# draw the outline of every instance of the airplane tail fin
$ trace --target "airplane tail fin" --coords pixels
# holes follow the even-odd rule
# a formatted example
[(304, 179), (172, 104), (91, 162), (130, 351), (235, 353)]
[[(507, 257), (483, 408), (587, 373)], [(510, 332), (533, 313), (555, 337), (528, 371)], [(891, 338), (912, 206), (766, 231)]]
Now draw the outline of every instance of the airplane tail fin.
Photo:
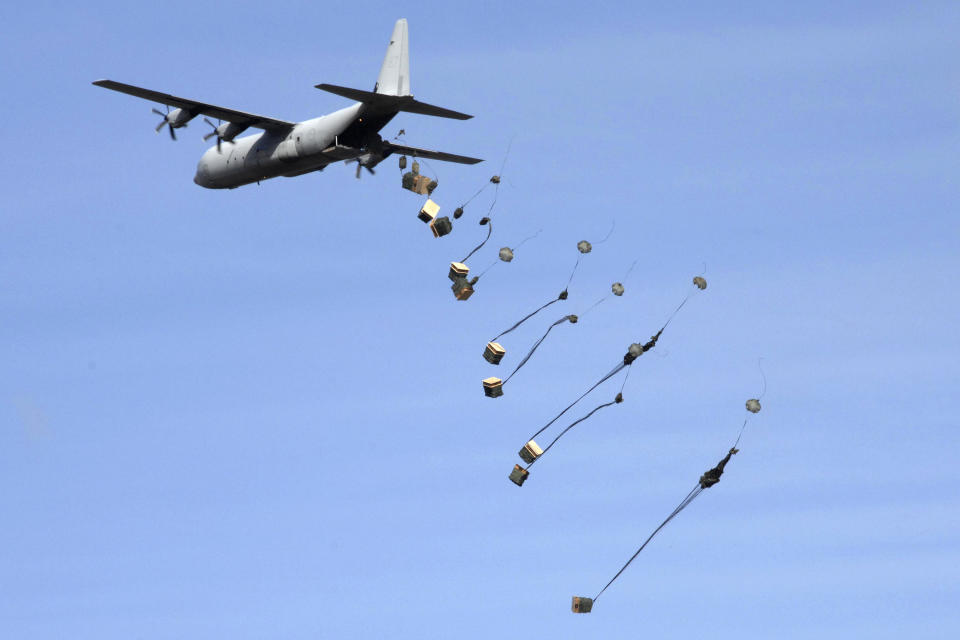
[(376, 110), (397, 112), (401, 111), (433, 116), (465, 120), (473, 116), (415, 100), (410, 92), (408, 37), (407, 19), (401, 19), (396, 22), (374, 92), (365, 91), (326, 83), (315, 85), (316, 88), (360, 102)]
[(410, 96), (409, 56), (408, 45), (408, 28), (406, 19), (401, 18), (395, 24), (392, 34), (374, 91), (379, 94), (391, 96)]

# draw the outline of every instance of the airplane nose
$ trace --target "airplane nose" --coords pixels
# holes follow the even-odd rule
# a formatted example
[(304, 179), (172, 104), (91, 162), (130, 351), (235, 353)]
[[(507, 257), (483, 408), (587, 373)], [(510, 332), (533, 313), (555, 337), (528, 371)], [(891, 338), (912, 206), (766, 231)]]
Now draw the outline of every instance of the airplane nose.
[(208, 168), (205, 161), (202, 160), (198, 163), (196, 173), (192, 181), (199, 186), (207, 188), (211, 188), (211, 185)]

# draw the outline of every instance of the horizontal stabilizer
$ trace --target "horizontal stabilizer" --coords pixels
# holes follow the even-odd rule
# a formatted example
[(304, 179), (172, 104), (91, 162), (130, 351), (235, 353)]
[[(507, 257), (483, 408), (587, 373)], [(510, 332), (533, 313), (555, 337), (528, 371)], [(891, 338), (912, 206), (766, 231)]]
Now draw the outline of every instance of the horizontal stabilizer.
[(474, 116), (417, 101), (411, 96), (393, 96), (328, 84), (317, 84), (316, 88), (379, 108), (454, 119), (465, 120)]
[(415, 157), (465, 164), (476, 164), (483, 161), (482, 159), (442, 152), (395, 144), (384, 141), (384, 147), (391, 152), (408, 155)]

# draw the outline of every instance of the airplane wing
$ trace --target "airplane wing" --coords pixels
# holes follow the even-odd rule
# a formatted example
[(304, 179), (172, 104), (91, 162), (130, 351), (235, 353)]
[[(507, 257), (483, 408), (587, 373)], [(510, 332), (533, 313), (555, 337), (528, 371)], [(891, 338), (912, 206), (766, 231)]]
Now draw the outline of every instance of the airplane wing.
[(392, 152), (395, 153), (405, 154), (410, 156), (464, 164), (475, 164), (483, 161), (482, 159), (436, 151), (400, 145), (384, 141), (384, 146)]
[(202, 114), (240, 125), (258, 128), (270, 131), (285, 131), (295, 127), (294, 123), (234, 110), (171, 95), (110, 80), (99, 80), (92, 83), (95, 85), (144, 99), (175, 107), (181, 108), (194, 114)]

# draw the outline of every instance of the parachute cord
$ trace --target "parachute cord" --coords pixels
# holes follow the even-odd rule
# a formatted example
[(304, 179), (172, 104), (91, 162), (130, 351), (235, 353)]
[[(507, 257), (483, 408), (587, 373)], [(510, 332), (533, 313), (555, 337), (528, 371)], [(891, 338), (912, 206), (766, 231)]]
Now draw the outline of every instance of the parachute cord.
[(502, 176), (504, 169), (512, 147), (512, 144), (517, 134), (513, 134), (508, 142), (508, 146), (501, 164), (500, 171), (497, 176)]
[(491, 183), (487, 182), (476, 193), (463, 203), (461, 204), (461, 208), (465, 207), (469, 203), (483, 192)]
[[(570, 425), (566, 428), (544, 449), (540, 455), (527, 465), (526, 470), (529, 470), (533, 463), (541, 457), (568, 431), (574, 426), (587, 419), (599, 410), (618, 403), (616, 397), (613, 401), (600, 405), (587, 414)], [(617, 397), (622, 403), (622, 396), (623, 390), (631, 372), (632, 368), (628, 366), (626, 374)]]
[(495, 206), (498, 198), (498, 193), (500, 184), (496, 182), (495, 186), (494, 197), (491, 203), (487, 213), (487, 217), (490, 217)]
[(758, 367), (760, 370), (761, 375), (763, 384), (762, 391), (758, 399), (759, 400), (763, 398), (766, 392), (767, 388), (767, 380), (764, 372), (762, 366), (762, 362), (763, 358), (761, 356), (758, 360)]
[(565, 316), (555, 322), (548, 328), (546, 332), (533, 346), (526, 355), (520, 362), (514, 370), (502, 383), (504, 385), (516, 374), (518, 370), (526, 364), (533, 354), (550, 333), (554, 327), (570, 319), (570, 316)]
[(497, 174), (498, 180), (495, 185), (494, 197), (488, 210), (487, 216), (490, 217), (498, 199), (500, 182), (498, 179), (502, 177), (502, 173), (511, 149), (514, 136), (512, 136), (508, 145), (508, 147), (501, 165), (500, 172)]
[(603, 383), (621, 371), (623, 368), (628, 366), (621, 361), (618, 365), (572, 403), (564, 409), (539, 430), (530, 437), (528, 441), (533, 439), (548, 428), (587, 395)]
[(638, 261), (638, 259), (634, 260), (623, 278), (623, 281), (626, 282)]
[(616, 399), (598, 406), (582, 417), (570, 424), (545, 447), (540, 455), (527, 465), (526, 470), (529, 470), (531, 466), (545, 454), (562, 436), (575, 426), (589, 418), (601, 409), (608, 407), (617, 403)]
[(698, 483), (677, 507), (653, 532), (633, 555), (593, 599), (595, 602), (602, 594), (623, 572), (641, 552), (659, 531), (691, 503), (702, 493), (703, 489)]
[(474, 253), (484, 246), (489, 239), (492, 233), (492, 221), (487, 220), (488, 231), (487, 235), (484, 241), (467, 254), (468, 255), (459, 262), (465, 263)]
[(737, 445), (738, 445), (743, 434), (746, 426), (750, 418), (749, 413), (745, 418), (736, 440), (732, 448), (736, 449)]
[[(584, 317), (587, 313), (593, 309), (598, 306), (607, 299), (608, 299), (610, 294), (607, 294), (596, 302), (579, 316)], [(625, 281), (626, 281), (638, 260), (634, 260), (623, 279)], [(571, 278), (572, 281), (572, 275)]]
[(516, 251), (518, 249), (529, 240), (536, 238), (542, 231), (544, 229), (540, 228), (536, 233), (531, 236), (529, 236), (520, 242), (515, 248), (511, 248), (512, 251)]
[[(665, 329), (672, 320), (693, 294), (697, 287), (693, 284), (693, 288), (690, 289), (686, 296), (678, 307), (674, 311), (669, 317), (661, 330)], [(706, 270), (706, 265), (704, 262), (704, 274)]]
[(439, 176), (430, 164), (426, 162), (426, 160), (421, 157), (414, 156), (415, 158), (423, 162), (423, 163), (433, 175), (434, 179), (439, 183)]
[(620, 394), (622, 394), (623, 390), (628, 379), (631, 371), (632, 371), (632, 367), (628, 366), (627, 369), (627, 373), (624, 378), (623, 382), (620, 389)]
[(524, 322), (532, 317), (544, 309), (563, 298), (558, 297), (543, 305), (523, 318), (508, 329), (499, 334), (490, 341), (494, 342), (504, 335), (508, 334), (517, 328)]
[[(748, 411), (736, 440), (732, 448), (736, 449), (736, 448), (740, 441), (748, 422), (753, 414)], [(761, 365), (762, 357), (758, 361), (758, 366), (760, 369), (763, 381), (763, 388), (759, 398), (757, 400), (762, 399), (766, 392), (766, 378)]]
[(610, 229), (606, 235), (602, 240), (593, 243), (594, 245), (598, 245), (603, 243), (607, 241), (613, 232), (615, 228), (616, 222), (614, 219)]
[(486, 268), (479, 274), (477, 275), (477, 279), (479, 279), (499, 262), (499, 260), (495, 260)]
[(680, 311), (690, 298), (694, 292), (692, 288), (680, 304), (672, 313), (664, 324), (661, 330), (662, 331), (666, 328), (679, 311)]
[(599, 305), (606, 300), (609, 296), (609, 295), (603, 297), (596, 302), (579, 316), (582, 318), (590, 311)]
[(568, 289), (576, 272), (580, 262), (580, 258), (582, 254), (578, 254), (577, 260), (568, 280), (568, 282), (565, 289)]

